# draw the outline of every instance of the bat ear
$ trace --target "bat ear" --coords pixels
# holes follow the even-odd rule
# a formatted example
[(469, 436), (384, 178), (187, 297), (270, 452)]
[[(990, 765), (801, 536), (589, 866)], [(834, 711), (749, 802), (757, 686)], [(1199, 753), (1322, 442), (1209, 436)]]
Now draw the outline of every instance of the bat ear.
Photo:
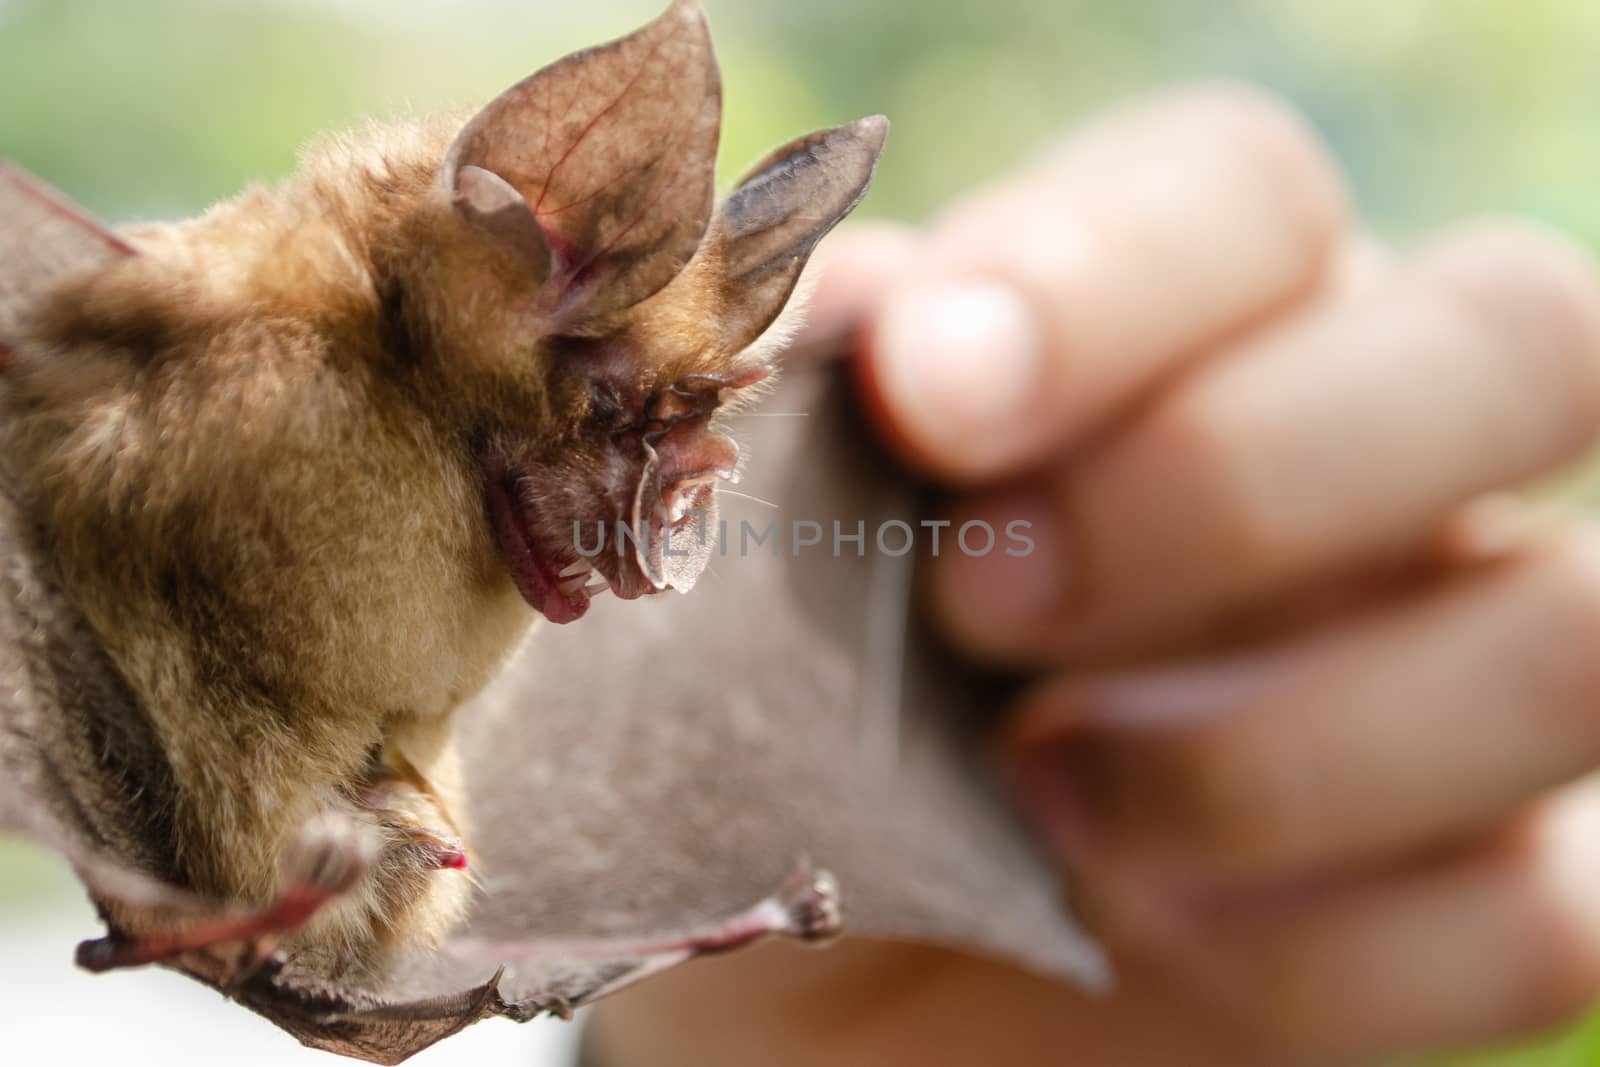
[(464, 125), (446, 158), (441, 177), (458, 211), (498, 242), (512, 244), (545, 285), (541, 308), (553, 330), (628, 307), (664, 288), (692, 258), (707, 230), (714, 202), (714, 168), (721, 109), (720, 78), (704, 18), (695, 0), (676, 0), (662, 16), (628, 37), (562, 58), (504, 92)]
[(0, 160), (0, 369), (14, 357), (6, 339), (19, 337), (21, 324), (39, 297), (66, 274), (89, 270), (137, 254), (134, 248), (69, 200), (5, 160)]
[(713, 225), (712, 239), (718, 248), (725, 290), (729, 295), (721, 323), (723, 348), (734, 352), (752, 343), (779, 316), (815, 246), (865, 195), (885, 143), (889, 123), (880, 115), (811, 134), (778, 149), (752, 168), (724, 202)]

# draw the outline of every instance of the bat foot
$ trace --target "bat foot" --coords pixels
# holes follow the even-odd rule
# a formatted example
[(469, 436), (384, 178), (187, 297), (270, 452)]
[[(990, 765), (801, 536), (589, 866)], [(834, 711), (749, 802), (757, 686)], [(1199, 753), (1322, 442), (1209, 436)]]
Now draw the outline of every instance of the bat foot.
[(137, 932), (115, 931), (107, 937), (81, 942), (75, 953), (77, 965), (93, 973), (174, 961), (195, 952), (229, 958), (229, 973), (247, 976), (271, 956), (282, 937), (299, 929), (323, 907), (353, 889), (365, 875), (376, 856), (376, 839), (368, 830), (347, 819), (329, 816), (313, 820), (303, 828), (285, 859), (284, 889), (269, 905), (253, 911), (152, 917), (147, 929)]
[(387, 833), (393, 835), (392, 847), (402, 850), (416, 861), (422, 868), (430, 870), (467, 870), (471, 865), (471, 851), (461, 836), (453, 831), (425, 824), (411, 813), (395, 809), (368, 809)]
[(390, 846), (404, 851), (423, 868), (434, 870), (467, 870), (471, 865), (471, 851), (458, 831), (437, 791), (417, 769), (399, 752), (387, 750), (369, 771), (370, 779), (358, 797), (358, 806), (375, 820), (389, 838)]

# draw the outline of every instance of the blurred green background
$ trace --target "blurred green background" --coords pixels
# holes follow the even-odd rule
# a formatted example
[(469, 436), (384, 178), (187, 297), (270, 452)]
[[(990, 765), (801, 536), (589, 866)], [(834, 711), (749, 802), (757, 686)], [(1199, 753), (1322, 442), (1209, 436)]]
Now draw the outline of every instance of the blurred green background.
[[(774, 144), (801, 131), (881, 110), (894, 120), (893, 141), (865, 213), (923, 219), (952, 195), (1025, 160), (1050, 134), (1108, 104), (1174, 80), (1220, 74), (1257, 80), (1293, 98), (1334, 145), (1365, 215), (1380, 234), (1398, 241), (1469, 213), (1509, 211), (1536, 216), (1600, 247), (1600, 4), (1587, 0), (1215, 0), (1205, 4), (1182, 0), (707, 0), (727, 84), (722, 169), (730, 177)], [(471, 105), (571, 49), (628, 31), (657, 12), (664, 0), (326, 0), (0, 0), (0, 156), (11, 157), (113, 221), (186, 215), (252, 181), (283, 176), (310, 135), (363, 118)], [(1600, 1064), (1599, 1020), (1532, 1051), (1470, 1061), (1475, 1067), (1593, 1067)], [(9, 861), (0, 873), (0, 912), (61, 891), (54, 875), (27, 878)]]
[[(707, 0), (726, 77), (725, 173), (733, 173), (795, 131), (882, 110), (894, 119), (893, 147), (866, 208), (872, 213), (920, 219), (953, 194), (1026, 158), (1051, 132), (1109, 103), (1177, 79), (1223, 73), (1258, 80), (1290, 96), (1337, 147), (1365, 213), (1383, 233), (1403, 235), (1473, 211), (1508, 210), (1534, 214), (1600, 243), (1600, 5), (1587, 0), (1342, 0), (1212, 0), (1121, 0), (1115, 4), (1077, 0)], [(324, 0), (0, 0), (0, 148), (113, 220), (188, 213), (250, 181), (284, 174), (309, 135), (374, 114), (397, 114), (477, 103), (556, 55), (627, 31), (656, 13), (665, 0)]]

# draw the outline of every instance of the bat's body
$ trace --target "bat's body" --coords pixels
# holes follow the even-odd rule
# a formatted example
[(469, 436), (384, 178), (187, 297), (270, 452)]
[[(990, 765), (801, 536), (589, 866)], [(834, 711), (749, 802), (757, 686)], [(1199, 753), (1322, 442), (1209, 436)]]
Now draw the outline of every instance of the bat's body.
[[(599, 580), (622, 598), (694, 583), (705, 554), (679, 560), (649, 546), (664, 528), (714, 506), (713, 483), (732, 474), (738, 450), (711, 425), (717, 407), (766, 376), (770, 354), (763, 346), (813, 245), (861, 196), (883, 138), (882, 120), (867, 120), (794, 143), (765, 161), (714, 215), (710, 187), (720, 89), (698, 12), (683, 2), (630, 39), (565, 60), (512, 89), (473, 119), (395, 126), (317, 148), (291, 182), (250, 192), (189, 223), (130, 229), (118, 256), (47, 286), (12, 325), (0, 371), (0, 474), (68, 601), (82, 614), (149, 720), (164, 760), (129, 773), (172, 800), (169, 876), (207, 894), (260, 906), (329, 874), (303, 852), (309, 828), (362, 838), (371, 860), (338, 902), (317, 912), (292, 943), (326, 971), (372, 969), (393, 950), (437, 943), (471, 900), (462, 775), (451, 741), (452, 714), (520, 643), (537, 612), (558, 623), (581, 617)], [(593, 561), (574, 550), (573, 523), (612, 528), (619, 518), (643, 539), (642, 549), (609, 538)]]
[(356, 926), (355, 945), (375, 944), (362, 927), (407, 939), (436, 936), (463, 907), (470, 883), (438, 850), (458, 829), (460, 781), (448, 740), (450, 711), (484, 684), (533, 618), (506, 572), (483, 516), (481, 478), (470, 454), (424, 430), (403, 369), (384, 348), (386, 311), (367, 259), (372, 242), (398, 243), (377, 191), (388, 182), (391, 204), (422, 198), (454, 130), (392, 133), (374, 147), (325, 152), (292, 184), (249, 194), (192, 222), (127, 233), (138, 254), (63, 289), (21, 347), (39, 354), (10, 373), (1, 450), (27, 513), (39, 517), (67, 594), (88, 619), (149, 716), (178, 783), (176, 829), (184, 876), (209, 893), (263, 903), (279, 889), (281, 861), (302, 825), (321, 811), (353, 811), (387, 839), (392, 887), (377, 881), (318, 920)]

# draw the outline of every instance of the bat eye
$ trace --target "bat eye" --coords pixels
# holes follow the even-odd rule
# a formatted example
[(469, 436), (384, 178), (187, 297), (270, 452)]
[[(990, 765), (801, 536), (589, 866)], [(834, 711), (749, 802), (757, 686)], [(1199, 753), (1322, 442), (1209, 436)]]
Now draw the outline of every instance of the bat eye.
[(614, 386), (608, 384), (594, 385), (591, 390), (589, 414), (593, 422), (608, 426), (613, 426), (623, 421), (624, 407), (621, 396)]

